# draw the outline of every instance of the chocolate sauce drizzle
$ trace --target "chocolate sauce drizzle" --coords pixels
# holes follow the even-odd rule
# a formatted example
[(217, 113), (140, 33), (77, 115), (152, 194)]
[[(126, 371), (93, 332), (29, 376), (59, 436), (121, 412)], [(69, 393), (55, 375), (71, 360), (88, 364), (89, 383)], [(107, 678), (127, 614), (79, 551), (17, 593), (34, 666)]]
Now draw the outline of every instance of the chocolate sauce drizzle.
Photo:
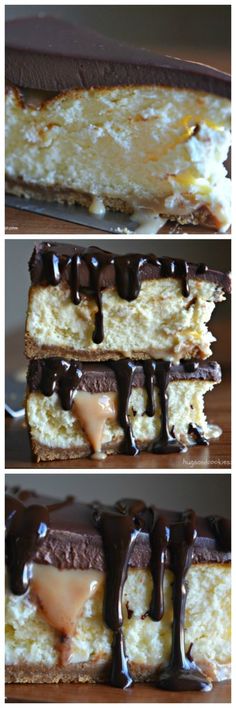
[(123, 623), (122, 601), (124, 585), (127, 577), (129, 560), (132, 548), (141, 529), (141, 525), (137, 516), (134, 516), (136, 509), (135, 505), (128, 506), (125, 502), (118, 502), (115, 506), (114, 511), (96, 507), (95, 514), (95, 521), (101, 532), (106, 564), (106, 580), (104, 600), (104, 620), (108, 627), (113, 631), (112, 652), (112, 662), (110, 680), (111, 685), (120, 688), (128, 688), (132, 683), (132, 679), (129, 673), (122, 627)]
[(111, 362), (110, 364), (115, 373), (117, 381), (119, 394), (118, 399), (118, 417), (119, 423), (123, 430), (124, 434), (124, 440), (121, 447), (121, 453), (129, 455), (136, 455), (139, 453), (139, 449), (134, 438), (128, 412), (129, 402), (132, 386), (133, 377), (136, 367), (136, 363), (127, 359), (122, 359), (122, 360)]
[(186, 655), (184, 641), (184, 627), (187, 590), (185, 579), (193, 558), (193, 549), (197, 534), (195, 513), (191, 510), (182, 514), (181, 520), (172, 526), (170, 530), (169, 552), (170, 554), (170, 567), (174, 575), (173, 594), (173, 615), (171, 655), (168, 665), (159, 672), (157, 680), (157, 686), (162, 689), (175, 691), (188, 690), (196, 690), (207, 691), (211, 690), (212, 685), (204, 675), (197, 667)]
[[(154, 507), (147, 507), (142, 500), (122, 499), (112, 507), (104, 506), (97, 502), (87, 509), (92, 515), (92, 523), (102, 536), (106, 571), (103, 617), (106, 624), (113, 632), (112, 655), (110, 682), (114, 687), (126, 688), (133, 683), (127, 659), (123, 631), (123, 590), (127, 575), (132, 550), (141, 532), (148, 535), (151, 548), (150, 568), (153, 581), (153, 591), (148, 615), (155, 622), (160, 621), (164, 613), (164, 598), (163, 591), (164, 575), (166, 564), (170, 567), (174, 575), (173, 594), (173, 619), (171, 652), (169, 663), (158, 672), (157, 685), (166, 690), (211, 690), (211, 684), (191, 658), (191, 648), (185, 653), (184, 638), (185, 604), (187, 595), (186, 576), (193, 560), (194, 548), (197, 538), (197, 520), (194, 512), (189, 510), (173, 518), (166, 512), (160, 512)], [(30, 567), (35, 558), (38, 549), (50, 529), (50, 513), (74, 502), (70, 496), (65, 501), (43, 506), (36, 503), (27, 505), (27, 498), (35, 496), (28, 492), (28, 497), (19, 493), (17, 497), (6, 494), (6, 557), (10, 580), (10, 587), (13, 594), (20, 595), (25, 593), (30, 583)], [(220, 517), (211, 517), (206, 520), (219, 548), (230, 550), (230, 522)], [(133, 612), (127, 607), (129, 618)]]
[(37, 548), (43, 541), (47, 533), (49, 519), (48, 508), (36, 504), (28, 507), (19, 499), (13, 496), (7, 495), (6, 498), (6, 553), (9, 576), (9, 582), (12, 593), (16, 595), (22, 595), (27, 591), (30, 580), (30, 567), (32, 558)]
[(162, 278), (176, 278), (182, 281), (182, 296), (187, 299), (190, 294), (189, 278), (206, 278), (225, 288), (229, 289), (229, 280), (228, 275), (209, 270), (204, 264), (193, 264), (179, 258), (159, 257), (152, 254), (145, 255), (135, 254), (118, 255), (93, 247), (87, 249), (65, 245), (45, 242), (35, 249), (29, 264), (33, 284), (43, 284), (58, 286), (61, 281), (66, 282), (70, 289), (72, 303), (78, 306), (83, 295), (95, 298), (97, 308), (93, 338), (94, 343), (99, 344), (103, 341), (104, 335), (103, 322), (102, 291), (107, 287), (115, 287), (120, 297), (130, 302), (136, 299), (139, 295), (143, 279)]
[(156, 509), (152, 508), (153, 516), (153, 525), (150, 531), (150, 540), (151, 550), (150, 569), (152, 574), (153, 584), (153, 588), (151, 602), (149, 612), (150, 617), (155, 621), (160, 621), (164, 613), (164, 602), (163, 589), (166, 552), (170, 537), (170, 530), (163, 516), (159, 516)]
[(31, 576), (31, 563), (39, 547), (43, 542), (48, 532), (49, 524), (49, 516), (50, 512), (64, 507), (72, 502), (73, 496), (68, 496), (65, 500), (56, 503), (52, 505), (46, 506), (36, 504), (27, 506), (24, 503), (28, 498), (33, 496), (33, 492), (20, 492), (17, 497), (6, 493), (5, 504), (6, 551), (6, 560), (8, 568), (10, 589), (14, 595), (23, 595), (28, 589)]
[(188, 434), (192, 436), (194, 440), (195, 444), (199, 445), (208, 446), (209, 444), (208, 440), (204, 437), (202, 428), (196, 424), (194, 425), (190, 422), (188, 429)]
[(159, 437), (152, 445), (151, 451), (157, 454), (167, 454), (171, 452), (176, 453), (182, 451), (182, 452), (186, 451), (186, 447), (176, 440), (172, 431), (170, 433), (168, 417), (168, 400), (167, 389), (169, 381), (170, 361), (163, 361), (158, 363), (156, 367), (156, 376), (159, 393), (161, 412), (161, 429)]
[[(118, 421), (125, 434), (119, 451), (128, 455), (137, 455), (140, 451), (133, 434), (128, 412), (131, 392), (136, 374), (141, 370), (144, 375), (144, 383), (147, 393), (147, 401), (146, 412), (147, 416), (154, 416), (156, 407), (153, 387), (157, 386), (159, 394), (159, 402), (161, 410), (161, 428), (159, 436), (150, 447), (150, 451), (157, 454), (163, 454), (185, 452), (186, 448), (175, 438), (173, 428), (170, 432), (168, 417), (168, 395), (167, 391), (170, 380), (174, 380), (176, 375), (179, 371), (183, 372), (180, 377), (186, 378), (199, 370), (199, 362), (194, 360), (182, 361), (179, 368), (168, 361), (154, 360), (135, 361), (128, 359), (123, 359), (116, 361), (106, 362), (106, 369), (111, 369), (115, 374), (118, 393)], [(46, 396), (51, 396), (54, 392), (58, 394), (63, 410), (71, 410), (75, 393), (80, 387), (80, 381), (88, 370), (83, 362), (75, 361), (68, 361), (56, 358), (48, 358), (44, 360), (33, 360), (30, 364), (28, 382), (30, 391), (39, 390)], [(189, 423), (188, 433), (192, 435), (195, 444), (204, 445), (208, 444), (200, 428)], [(214, 371), (211, 367), (210, 374), (214, 375)]]

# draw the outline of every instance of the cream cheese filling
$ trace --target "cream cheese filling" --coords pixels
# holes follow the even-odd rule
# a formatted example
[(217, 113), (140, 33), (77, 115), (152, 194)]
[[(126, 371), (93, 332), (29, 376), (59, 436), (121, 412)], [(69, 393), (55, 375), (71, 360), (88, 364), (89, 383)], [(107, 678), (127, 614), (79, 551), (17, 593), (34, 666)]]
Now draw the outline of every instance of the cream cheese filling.
[(6, 174), (9, 181), (18, 180), (27, 186), (38, 186), (74, 191), (74, 200), (79, 192), (90, 195), (92, 200), (98, 199), (99, 211), (103, 213), (103, 198), (118, 200), (115, 208), (119, 208), (119, 199), (130, 206), (131, 212), (143, 206), (151, 208), (153, 212), (162, 216), (191, 215), (197, 209), (204, 206), (210, 213), (216, 229), (225, 232), (231, 222), (230, 207), (230, 184), (223, 164), (227, 158), (230, 142), (230, 100), (201, 92), (163, 87), (119, 87), (119, 89), (73, 91), (67, 92), (39, 106), (22, 105), (14, 88), (8, 91), (6, 99)]

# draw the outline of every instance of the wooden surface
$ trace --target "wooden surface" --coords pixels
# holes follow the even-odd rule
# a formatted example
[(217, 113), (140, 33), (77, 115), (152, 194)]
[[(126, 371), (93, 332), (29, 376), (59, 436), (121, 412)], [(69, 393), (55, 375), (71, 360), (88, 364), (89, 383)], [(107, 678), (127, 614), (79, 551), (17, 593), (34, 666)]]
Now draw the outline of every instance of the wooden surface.
[[(18, 209), (7, 207), (5, 211), (5, 233), (10, 236), (30, 234), (71, 235), (76, 235), (89, 234), (93, 236), (96, 234), (104, 235), (105, 231), (95, 229), (59, 219), (40, 215)], [(222, 234), (216, 233), (210, 229), (204, 228), (201, 226), (193, 226), (189, 225), (181, 226), (174, 222), (168, 222), (158, 233), (158, 235), (193, 235), (204, 234), (208, 237), (214, 237), (222, 238)], [(113, 235), (117, 238), (117, 233), (108, 232), (111, 239)], [(135, 237), (135, 234), (129, 233), (130, 238)], [(121, 236), (127, 236), (127, 234), (118, 234)]]
[(215, 684), (212, 691), (207, 693), (189, 692), (180, 692), (182, 693), (160, 691), (153, 685), (136, 684), (133, 688), (124, 691), (107, 686), (95, 685), (66, 685), (62, 684), (56, 685), (6, 685), (6, 700), (9, 702), (50, 702), (65, 703), (69, 702), (82, 703), (185, 703), (230, 703), (231, 697), (231, 686), (229, 681)]
[(59, 235), (98, 234), (103, 234), (103, 231), (92, 229), (87, 227), (63, 220), (40, 215), (7, 207), (5, 213), (6, 234), (11, 236), (23, 234), (52, 234)]
[(184, 454), (157, 455), (148, 453), (142, 453), (136, 457), (117, 455), (108, 456), (105, 461), (97, 461), (85, 458), (79, 460), (63, 461), (57, 461), (49, 463), (32, 463), (28, 434), (24, 420), (14, 420), (8, 417), (6, 419), (6, 430), (5, 465), (7, 469), (28, 468), (37, 470), (46, 469), (97, 469), (105, 471), (112, 469), (171, 469), (196, 470), (205, 468), (214, 469), (225, 469), (230, 468), (230, 384), (229, 377), (226, 373), (223, 383), (215, 387), (214, 391), (206, 395), (206, 409), (209, 422), (213, 422), (223, 428), (223, 433), (221, 437), (211, 443), (208, 447), (202, 446), (195, 446), (191, 448)]

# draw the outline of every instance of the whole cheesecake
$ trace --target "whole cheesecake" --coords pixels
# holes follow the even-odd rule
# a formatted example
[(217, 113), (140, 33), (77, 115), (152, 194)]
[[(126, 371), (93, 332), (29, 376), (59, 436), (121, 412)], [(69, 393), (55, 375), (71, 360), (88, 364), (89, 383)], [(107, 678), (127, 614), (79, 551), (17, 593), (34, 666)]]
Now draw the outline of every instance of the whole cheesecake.
[(230, 145), (230, 79), (228, 75), (210, 67), (133, 48), (80, 26), (76, 26), (52, 17), (32, 17), (10, 21), (6, 26), (6, 191), (19, 196), (41, 198), (51, 201), (85, 205), (94, 212), (102, 214), (108, 208), (135, 214), (137, 219), (144, 223), (146, 215), (153, 214), (160, 218), (160, 225), (169, 218), (184, 224), (197, 224), (224, 232), (228, 230), (230, 223), (230, 183), (224, 166)]

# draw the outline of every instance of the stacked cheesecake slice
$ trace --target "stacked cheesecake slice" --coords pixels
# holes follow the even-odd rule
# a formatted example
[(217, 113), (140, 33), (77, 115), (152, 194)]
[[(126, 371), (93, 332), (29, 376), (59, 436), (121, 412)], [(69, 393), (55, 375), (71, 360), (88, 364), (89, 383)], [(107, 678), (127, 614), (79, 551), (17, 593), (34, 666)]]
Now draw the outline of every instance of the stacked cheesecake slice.
[(33, 452), (37, 460), (68, 459), (92, 455), (99, 459), (109, 453), (118, 452), (133, 455), (144, 449), (157, 453), (180, 452), (193, 443), (206, 444), (218, 431), (207, 423), (204, 413), (203, 398), (205, 393), (221, 380), (221, 372), (218, 363), (204, 361), (211, 353), (210, 343), (214, 338), (206, 327), (216, 302), (223, 300), (230, 287), (230, 275), (212, 270), (202, 264), (193, 264), (179, 259), (159, 258), (154, 255), (131, 254), (119, 256), (93, 247), (87, 249), (60, 243), (40, 243), (35, 248), (29, 264), (31, 277), (25, 339), (27, 356), (30, 360), (28, 374), (28, 389), (26, 407)]
[(157, 479), (153, 486), (153, 502), (151, 508), (139, 499), (121, 499), (112, 507), (98, 503), (84, 504), (71, 497), (63, 500), (41, 496), (27, 490), (9, 489), (6, 498), (6, 557), (7, 571), (6, 610), (6, 681), (12, 683), (91, 682), (104, 681), (121, 688), (130, 686), (133, 681), (154, 681), (159, 687), (173, 691), (210, 690), (211, 680), (219, 681), (230, 678), (230, 522), (218, 516), (200, 517), (190, 510), (184, 512), (166, 511), (154, 506), (158, 493)]

